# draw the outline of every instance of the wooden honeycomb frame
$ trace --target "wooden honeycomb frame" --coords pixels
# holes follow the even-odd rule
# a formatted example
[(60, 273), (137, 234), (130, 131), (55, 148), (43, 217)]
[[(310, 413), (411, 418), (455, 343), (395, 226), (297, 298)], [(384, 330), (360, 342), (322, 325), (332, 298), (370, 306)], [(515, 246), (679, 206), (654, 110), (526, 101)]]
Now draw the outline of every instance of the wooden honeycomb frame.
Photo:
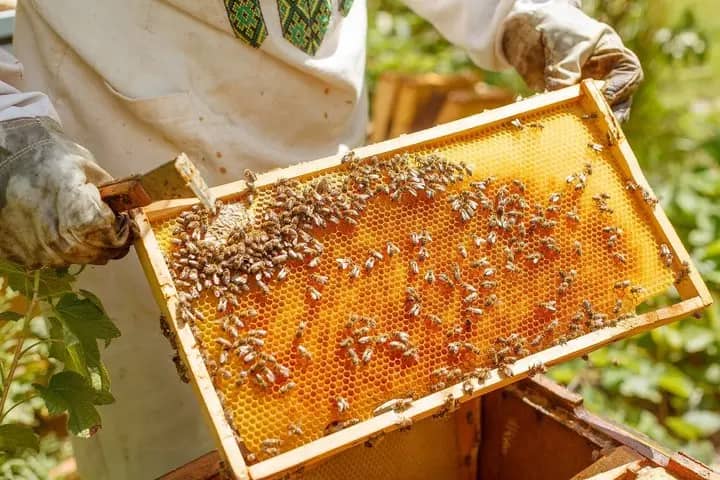
[[(449, 393), (464, 402), (524, 378), (533, 364), (554, 365), (589, 352), (609, 343), (658, 327), (702, 309), (712, 303), (712, 298), (696, 269), (691, 265), (691, 273), (676, 286), (681, 299), (678, 303), (643, 314), (615, 326), (591, 332), (561, 345), (551, 347), (521, 359), (513, 364), (513, 377), (504, 377), (493, 371), (489, 379), (471, 395), (464, 395), (461, 383), (418, 399), (402, 415), (391, 411), (250, 466), (246, 465), (231, 428), (226, 419), (219, 399), (189, 326), (180, 323), (176, 317), (177, 295), (169, 269), (161, 252), (151, 226), (151, 221), (171, 215), (198, 203), (194, 198), (159, 202), (133, 212), (139, 231), (136, 248), (155, 296), (172, 329), (176, 333), (179, 352), (188, 368), (190, 376), (228, 469), (239, 479), (267, 479), (297, 470), (365, 441), (373, 435), (397, 429), (403, 417), (418, 420), (428, 417), (441, 410)], [(449, 137), (494, 125), (506, 123), (516, 117), (572, 102), (579, 103), (586, 112), (597, 114), (600, 128), (607, 133), (618, 167), (624, 175), (646, 189), (651, 190), (627, 141), (616, 122), (597, 85), (590, 80), (580, 84), (430, 129), (358, 149), (355, 154), (362, 158), (411, 148), (423, 143)], [(258, 177), (256, 187), (274, 184), (277, 179), (301, 177), (336, 168), (340, 164), (341, 154), (269, 172)], [(669, 246), (676, 259), (690, 259), (688, 254), (661, 208), (657, 207), (648, 212), (657, 238)], [(212, 190), (218, 198), (233, 198), (244, 194), (247, 186), (243, 180), (216, 187)]]

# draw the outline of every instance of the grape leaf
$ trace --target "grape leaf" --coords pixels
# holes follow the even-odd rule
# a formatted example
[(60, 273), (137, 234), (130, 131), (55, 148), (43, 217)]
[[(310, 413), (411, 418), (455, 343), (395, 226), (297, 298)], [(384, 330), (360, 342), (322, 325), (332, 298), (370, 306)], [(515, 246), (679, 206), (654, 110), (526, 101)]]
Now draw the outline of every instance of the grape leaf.
[(68, 371), (63, 371), (52, 376), (47, 387), (40, 385), (34, 385), (44, 400), (49, 413), (54, 416), (67, 411), (69, 415), (68, 420), (68, 427), (73, 434), (80, 436), (92, 436), (101, 426), (101, 419), (94, 405), (97, 394), (86, 378), (76, 372)]
[(82, 298), (74, 293), (65, 293), (60, 299), (53, 309), (55, 313), (61, 321), (67, 325), (73, 333), (77, 336), (81, 343), (84, 343), (91, 338), (94, 344), (95, 339), (101, 339), (109, 341), (120, 336), (120, 332), (104, 311), (96, 297), (86, 298)]
[(66, 362), (65, 346), (63, 342), (64, 340), (64, 335), (62, 323), (56, 318), (51, 317), (48, 318), (49, 326), (49, 338), (53, 340), (53, 341), (49, 343), (48, 350), (50, 357), (59, 360), (64, 363)]
[(65, 293), (53, 308), (55, 318), (51, 320), (51, 337), (62, 339), (62, 349), (53, 350), (53, 355), (64, 362), (66, 370), (74, 371), (86, 377), (98, 395), (98, 403), (112, 403), (112, 397), (109, 393), (110, 382), (108, 373), (101, 361), (97, 340), (105, 340), (106, 346), (111, 339), (119, 337), (121, 333), (106, 314), (97, 298), (88, 292), (83, 292), (85, 299), (74, 293)]
[(4, 451), (8, 452), (26, 449), (31, 449), (37, 451), (39, 446), (39, 440), (37, 436), (29, 426), (17, 424), (0, 425), (0, 451)]

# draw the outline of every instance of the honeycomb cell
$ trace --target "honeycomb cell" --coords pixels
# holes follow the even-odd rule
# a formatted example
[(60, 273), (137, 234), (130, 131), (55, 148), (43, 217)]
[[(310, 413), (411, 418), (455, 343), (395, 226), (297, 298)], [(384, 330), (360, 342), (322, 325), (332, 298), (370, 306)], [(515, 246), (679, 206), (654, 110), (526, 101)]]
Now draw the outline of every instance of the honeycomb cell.
[[(409, 153), (426, 154), (435, 152), (455, 163), (466, 162), (473, 174), (433, 198), (403, 196), (398, 202), (380, 194), (369, 201), (356, 226), (341, 225), (316, 232), (324, 248), (315, 269), (296, 261), (288, 262), (285, 281), (269, 280), (269, 295), (254, 289), (240, 297), (236, 311), (254, 308), (258, 316), (244, 318), (244, 332), (257, 328), (268, 331), (261, 349), (290, 370), (290, 375), (262, 389), (252, 382), (237, 381), (249, 365), (237, 354), (221, 363), (222, 346), (215, 340), (223, 335), (216, 299), (205, 290), (195, 304), (205, 319), (195, 323), (196, 335), (210, 370), (221, 368), (214, 384), (246, 452), (254, 452), (261, 461), (276, 452), (263, 452), (263, 439), (281, 439), (280, 453), (311, 441), (344, 422), (368, 419), (376, 407), (392, 398), (427, 395), (437, 384), (436, 369), (495, 367), (502, 336), (523, 338), (525, 351), (510, 352), (508, 358), (536, 352), (599, 327), (588, 318), (586, 305), (610, 321), (672, 285), (673, 272), (663, 264), (648, 205), (639, 191), (627, 188), (626, 179), (613, 161), (613, 148), (594, 149), (591, 145), (604, 143), (606, 137), (593, 119), (583, 119), (584, 110), (576, 103), (520, 117), (523, 126), (495, 125), (421, 145)], [(489, 226), (490, 212), (480, 211), (464, 223), (447, 198), (490, 176), (495, 177), (486, 190), (487, 195), (496, 199), (500, 188), (523, 195), (528, 204), (525, 220), (542, 216), (522, 240), (527, 244), (510, 259), (506, 249), (518, 245), (518, 234)], [(159, 245), (170, 265), (175, 217), (155, 221), (153, 226)], [(301, 187), (323, 179), (336, 186), (348, 176), (348, 166), (340, 167), (302, 178)], [(258, 189), (250, 210), (257, 219), (272, 206), (272, 187)], [(345, 325), (352, 314), (374, 319), (369, 331), (355, 333)], [(347, 259), (361, 267), (356, 279), (337, 267), (336, 259)], [(411, 240), (411, 233), (427, 231), (433, 239), (424, 245), (424, 254)], [(349, 336), (360, 360), (357, 366), (340, 342)], [(373, 249), (383, 254), (369, 270), (365, 265)], [(405, 350), (394, 350), (391, 341), (406, 334)], [(361, 338), (387, 336), (385, 343), (362, 344)], [(346, 398), (350, 409), (339, 414), (336, 398)], [(409, 302), (407, 286), (415, 289), (422, 302)], [(385, 252), (389, 241), (400, 249), (391, 257)], [(308, 294), (309, 285), (322, 295), (316, 302)], [(416, 303), (421, 303), (420, 316), (408, 314)], [(317, 284), (312, 275), (327, 276), (327, 284)], [(615, 288), (616, 282), (629, 280), (628, 288)], [(367, 362), (361, 357), (370, 346), (373, 351)], [(412, 274), (410, 262), (417, 262), (419, 274)], [(431, 284), (425, 277), (431, 269), (435, 278)], [(453, 341), (460, 345), (458, 355), (452, 352)], [(297, 333), (301, 321), (305, 326), (299, 339)], [(402, 355), (411, 347), (417, 355)], [(296, 388), (283, 390), (291, 381)], [(303, 434), (291, 433), (293, 425)]]

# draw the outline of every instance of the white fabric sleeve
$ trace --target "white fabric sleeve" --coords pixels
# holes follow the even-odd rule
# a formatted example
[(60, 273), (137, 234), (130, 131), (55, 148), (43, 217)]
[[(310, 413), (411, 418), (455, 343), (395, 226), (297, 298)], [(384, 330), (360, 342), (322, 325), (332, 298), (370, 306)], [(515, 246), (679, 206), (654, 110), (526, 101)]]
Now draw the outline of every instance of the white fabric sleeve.
[(23, 76), (23, 65), (12, 55), (4, 49), (0, 48), (0, 121), (10, 120), (25, 117), (49, 117), (58, 122), (59, 118), (52, 104), (47, 96), (40, 92), (21, 92), (12, 85)]
[(530, 10), (554, 3), (563, 3), (579, 6), (581, 0), (403, 0), (406, 5), (435, 26), (442, 35), (450, 42), (465, 49), (474, 63), (484, 69), (495, 71), (503, 70), (511, 67), (506, 60), (502, 51), (502, 39), (504, 22), (513, 10)]

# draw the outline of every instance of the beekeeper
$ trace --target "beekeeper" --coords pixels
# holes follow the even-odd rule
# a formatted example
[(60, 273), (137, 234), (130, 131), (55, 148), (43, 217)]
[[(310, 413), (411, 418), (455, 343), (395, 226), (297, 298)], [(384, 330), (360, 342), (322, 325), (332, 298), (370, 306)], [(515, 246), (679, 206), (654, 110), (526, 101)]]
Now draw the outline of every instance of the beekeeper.
[[(4, 53), (0, 67), (0, 255), (32, 265), (103, 264), (126, 253), (130, 236), (127, 222), (116, 217), (101, 200), (94, 185), (108, 179), (146, 171), (187, 151), (211, 185), (239, 179), (244, 168), (262, 171), (328, 155), (363, 143), (367, 119), (365, 77), (366, 0), (127, 0), (122, 2), (90, 0), (20, 0), (16, 20), (15, 53), (21, 63)], [(100, 297), (124, 335), (105, 352), (117, 402), (102, 409), (103, 429), (92, 439), (73, 443), (83, 479), (142, 479), (155, 477), (214, 448), (191, 388), (177, 381), (167, 341), (159, 334), (158, 313), (137, 259), (132, 254), (107, 266), (87, 268), (81, 283)], [(557, 89), (589, 76), (607, 80), (603, 91), (620, 118), (628, 117), (631, 96), (643, 76), (638, 60), (611, 28), (584, 15), (576, 2), (556, 0), (407, 0), (407, 4), (437, 27), (452, 42), (465, 48), (476, 65), (494, 71), (514, 66), (534, 89)]]

